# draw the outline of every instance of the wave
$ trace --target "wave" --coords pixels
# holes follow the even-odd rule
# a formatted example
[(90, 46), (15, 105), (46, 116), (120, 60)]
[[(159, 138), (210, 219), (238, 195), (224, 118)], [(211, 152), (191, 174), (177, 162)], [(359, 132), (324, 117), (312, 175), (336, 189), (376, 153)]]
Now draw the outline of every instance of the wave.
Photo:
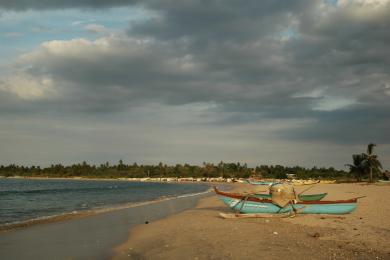
[(209, 189), (203, 192), (193, 193), (181, 195), (177, 196), (177, 198), (182, 198), (195, 196), (200, 195), (206, 194), (212, 191), (214, 189)]
[(93, 187), (87, 188), (89, 187), (77, 188), (62, 188), (42, 189), (24, 190), (18, 191), (12, 190), (4, 191), (0, 191), (0, 195), (11, 195), (20, 194), (18, 195), (27, 194), (44, 194), (57, 193), (61, 193), (78, 192), (78, 193), (94, 191), (99, 191), (117, 189), (128, 189), (128, 187), (110, 186), (106, 187)]
[(81, 217), (85, 217), (93, 215), (105, 213), (120, 210), (143, 206), (164, 201), (184, 198), (203, 195), (209, 193), (213, 190), (211, 188), (203, 192), (191, 193), (182, 195), (172, 196), (162, 196), (156, 199), (148, 201), (127, 203), (119, 205), (101, 208), (97, 208), (85, 210), (75, 210), (70, 212), (66, 212), (54, 215), (45, 216), (41, 216), (36, 218), (26, 220), (18, 221), (2, 224), (0, 226), (0, 232), (2, 232), (18, 228), (28, 227), (36, 224), (40, 224), (54, 222), (63, 221), (75, 218)]

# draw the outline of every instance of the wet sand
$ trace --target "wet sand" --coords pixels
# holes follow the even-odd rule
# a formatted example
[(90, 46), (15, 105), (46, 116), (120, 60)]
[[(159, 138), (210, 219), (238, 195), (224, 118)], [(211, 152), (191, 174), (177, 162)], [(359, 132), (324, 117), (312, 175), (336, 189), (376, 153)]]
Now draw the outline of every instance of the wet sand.
[[(135, 227), (130, 231), (127, 242), (117, 247), (114, 259), (279, 259), (283, 258), (296, 259), (390, 259), (390, 248), (388, 244), (390, 237), (390, 191), (390, 185), (342, 184), (318, 184), (306, 194), (328, 192), (327, 200), (346, 199), (362, 196), (368, 196), (359, 200), (357, 209), (350, 214), (340, 216), (318, 215), (300, 215), (294, 218), (246, 219), (223, 219), (219, 217), (219, 212), (231, 212), (216, 196), (208, 197), (199, 201), (198, 205), (194, 208), (152, 223)], [(235, 189), (241, 191), (253, 189), (252, 185), (236, 184)], [(300, 192), (308, 186), (300, 186), (295, 189)], [(266, 190), (266, 186), (259, 189)]]

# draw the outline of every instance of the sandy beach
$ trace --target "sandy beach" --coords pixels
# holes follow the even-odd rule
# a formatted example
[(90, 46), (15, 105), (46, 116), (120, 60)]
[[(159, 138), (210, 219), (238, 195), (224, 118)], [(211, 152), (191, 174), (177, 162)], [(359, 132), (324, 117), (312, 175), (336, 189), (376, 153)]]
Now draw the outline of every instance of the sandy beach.
[[(277, 259), (288, 257), (292, 259), (390, 259), (390, 248), (387, 243), (390, 239), (390, 205), (387, 200), (390, 196), (390, 186), (384, 185), (358, 183), (356, 184), (316, 184), (307, 194), (322, 192), (329, 192), (325, 200), (345, 199), (363, 196), (368, 196), (359, 200), (357, 209), (350, 214), (338, 216), (320, 215), (299, 215), (293, 218), (221, 219), (218, 212), (231, 212), (215, 195), (201, 200), (195, 208), (180, 213), (148, 224), (140, 225), (130, 230), (127, 242), (115, 248), (116, 255), (113, 259), (261, 259)], [(234, 184), (234, 191), (249, 191), (254, 187), (243, 184)], [(299, 192), (308, 187), (300, 186), (295, 188)], [(259, 188), (265, 191), (266, 187)]]

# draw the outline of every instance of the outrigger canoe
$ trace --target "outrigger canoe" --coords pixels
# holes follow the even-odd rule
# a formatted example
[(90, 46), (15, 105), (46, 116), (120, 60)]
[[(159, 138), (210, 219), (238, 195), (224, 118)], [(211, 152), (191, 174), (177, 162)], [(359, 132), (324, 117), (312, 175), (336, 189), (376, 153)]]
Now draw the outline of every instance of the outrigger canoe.
[(282, 208), (272, 203), (272, 200), (249, 196), (237, 193), (231, 193), (220, 191), (215, 187), (214, 188), (216, 193), (221, 200), (230, 208), (238, 212), (246, 214), (271, 213), (271, 214), (280, 213), (293, 213), (294, 211), (305, 214), (348, 214), (357, 208), (357, 198), (347, 200), (325, 201), (303, 201), (288, 205)]
[(276, 182), (270, 181), (255, 181), (247, 179), (246, 182), (253, 185), (271, 185), (275, 183)]
[[(320, 194), (316, 194), (304, 195), (302, 194), (298, 195), (298, 199), (301, 201), (318, 201), (323, 199), (327, 194), (328, 193), (322, 193)], [(252, 195), (259, 198), (267, 199), (271, 200), (272, 197), (271, 194), (265, 194), (257, 193)]]
[(320, 183), (320, 180), (292, 180), (291, 183), (295, 186), (310, 185), (316, 184)]

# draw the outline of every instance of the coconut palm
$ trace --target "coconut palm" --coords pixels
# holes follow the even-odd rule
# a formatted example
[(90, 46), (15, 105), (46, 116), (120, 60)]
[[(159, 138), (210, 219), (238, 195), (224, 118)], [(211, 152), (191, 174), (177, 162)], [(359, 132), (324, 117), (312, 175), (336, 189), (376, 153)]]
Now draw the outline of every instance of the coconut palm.
[(361, 181), (361, 177), (366, 174), (369, 176), (369, 182), (373, 182), (373, 172), (380, 172), (382, 168), (382, 166), (376, 155), (373, 154), (373, 149), (376, 145), (372, 143), (370, 143), (367, 147), (367, 153), (357, 154), (352, 155), (353, 160), (353, 164), (345, 164), (350, 168), (350, 172), (354, 174), (356, 176), (357, 180), (357, 181)]
[(359, 181), (360, 183), (363, 174), (365, 173), (365, 169), (363, 167), (363, 163), (362, 165), (363, 160), (363, 156), (360, 154), (356, 154), (352, 155), (353, 160), (353, 164), (345, 164), (350, 168), (350, 172), (356, 177), (357, 181)]
[(382, 166), (379, 160), (377, 155), (373, 154), (373, 149), (376, 144), (370, 143), (367, 147), (367, 154), (363, 153), (362, 156), (363, 158), (362, 165), (365, 170), (369, 175), (369, 182), (373, 182), (373, 171), (377, 172), (381, 172)]

